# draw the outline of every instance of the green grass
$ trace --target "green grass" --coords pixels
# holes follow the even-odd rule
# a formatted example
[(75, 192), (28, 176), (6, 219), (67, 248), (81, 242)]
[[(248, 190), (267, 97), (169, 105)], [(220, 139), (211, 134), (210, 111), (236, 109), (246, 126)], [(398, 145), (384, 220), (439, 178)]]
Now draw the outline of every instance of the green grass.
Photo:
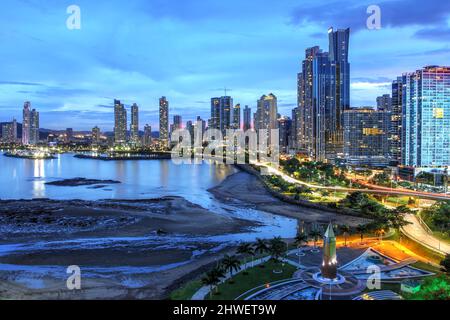
[[(265, 268), (260, 268), (260, 265), (247, 270), (248, 275), (246, 275), (242, 272), (238, 274), (231, 279), (233, 283), (232, 284), (229, 279), (226, 283), (219, 285), (219, 293), (212, 296), (212, 300), (233, 300), (242, 294), (256, 287), (272, 282), (291, 278), (297, 269), (291, 265), (287, 264), (282, 265), (269, 261), (264, 264)], [(280, 270), (280, 267), (284, 272), (280, 274), (273, 273), (273, 270)], [(206, 299), (211, 299), (209, 294)]]
[(172, 300), (190, 300), (193, 295), (203, 286), (201, 280), (195, 280), (189, 282), (180, 288), (176, 290), (171, 293), (170, 298)]

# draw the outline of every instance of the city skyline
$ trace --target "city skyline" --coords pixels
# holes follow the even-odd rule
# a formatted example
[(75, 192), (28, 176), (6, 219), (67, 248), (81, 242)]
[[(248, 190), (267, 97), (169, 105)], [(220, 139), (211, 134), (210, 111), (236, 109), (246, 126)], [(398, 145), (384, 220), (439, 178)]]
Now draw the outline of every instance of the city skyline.
[[(236, 3), (201, 3), (197, 1), (188, 1), (185, 6), (135, 0), (125, 7), (116, 4), (108, 6), (108, 11), (101, 10), (102, 3), (78, 2), (82, 12), (82, 30), (70, 31), (65, 26), (65, 6), (41, 3), (38, 10), (34, 1), (14, 3), (14, 8), (7, 1), (2, 12), (15, 30), (14, 37), (6, 37), (10, 44), (0, 54), (5, 67), (0, 78), (0, 121), (20, 120), (23, 102), (30, 100), (41, 113), (41, 127), (52, 129), (71, 127), (81, 130), (88, 130), (97, 125), (108, 132), (113, 126), (113, 119), (108, 115), (113, 107), (111, 101), (117, 97), (129, 108), (134, 102), (140, 106), (141, 130), (146, 122), (158, 131), (158, 97), (165, 95), (171, 102), (172, 114), (182, 114), (186, 120), (194, 120), (198, 114), (208, 119), (211, 97), (223, 95), (223, 86), (231, 86), (230, 93), (236, 103), (256, 109), (256, 101), (264, 92), (273, 92), (278, 98), (280, 115), (289, 115), (296, 104), (296, 74), (299, 69), (305, 48), (317, 45), (327, 48), (327, 27), (351, 28), (350, 55), (352, 66), (351, 90), (351, 107), (376, 105), (376, 97), (390, 92), (390, 84), (400, 73), (413, 71), (430, 64), (446, 65), (445, 57), (450, 50), (437, 41), (449, 35), (448, 24), (449, 6), (444, 4), (435, 11), (438, 1), (429, 1), (417, 10), (413, 0), (399, 0), (407, 12), (395, 13), (391, 2), (382, 2), (382, 30), (369, 30), (365, 28), (367, 4), (354, 2), (331, 5), (331, 1), (322, 1), (312, 6), (292, 1), (283, 2), (270, 11), (251, 4), (239, 4), (240, 10), (235, 10)], [(249, 20), (245, 23), (228, 23), (226, 28), (217, 26), (212, 22), (223, 19), (242, 21), (243, 14)], [(119, 14), (140, 20), (140, 26), (133, 29), (130, 25), (134, 19), (122, 19), (120, 25), (112, 25)], [(401, 36), (388, 48), (380, 48), (377, 43), (382, 39), (388, 41)], [(156, 42), (162, 42), (161, 48), (148, 50)], [(189, 40), (181, 39), (179, 34), (190, 33)], [(272, 42), (274, 50), (260, 50)], [(219, 51), (214, 45), (219, 38), (222, 44)], [(40, 55), (40, 63), (36, 64), (35, 53)], [(116, 34), (113, 40), (108, 36), (109, 32)], [(338, 15), (336, 7), (344, 13)]]

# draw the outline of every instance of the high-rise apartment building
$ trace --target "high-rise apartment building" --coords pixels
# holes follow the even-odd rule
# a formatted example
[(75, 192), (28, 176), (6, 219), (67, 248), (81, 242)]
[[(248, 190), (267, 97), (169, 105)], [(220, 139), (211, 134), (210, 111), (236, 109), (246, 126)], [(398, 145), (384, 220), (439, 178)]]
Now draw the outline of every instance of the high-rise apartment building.
[(159, 101), (159, 138), (162, 146), (168, 147), (169, 143), (169, 101), (165, 98), (167, 97), (162, 97)]
[(100, 145), (101, 141), (101, 132), (99, 127), (97, 126), (93, 128), (91, 133), (92, 137), (92, 144), (95, 145)]
[(17, 123), (15, 119), (13, 119), (13, 121), (2, 126), (2, 142), (5, 143), (17, 143)]
[(291, 134), (292, 124), (292, 120), (288, 117), (283, 116), (285, 117), (282, 117), (278, 120), (279, 124), (279, 140), (280, 152), (284, 153), (288, 153), (290, 148), (289, 143), (290, 138)]
[(394, 165), (395, 164), (401, 164), (401, 149), (402, 121), (403, 92), (403, 77), (398, 77), (392, 84), (391, 111), (390, 140), (390, 157)]
[(138, 106), (135, 102), (131, 107), (131, 116), (130, 133), (131, 139), (132, 144), (137, 145), (140, 143), (139, 134), (139, 108)]
[(375, 167), (383, 167), (389, 165), (389, 156), (390, 146), (389, 142), (390, 112), (386, 111), (375, 110), (370, 108), (357, 108), (344, 111), (344, 153), (347, 163), (351, 165)]
[(124, 105), (122, 104), (121, 104), (120, 100), (115, 100), (114, 103), (115, 124), (114, 127), (114, 141), (115, 145), (122, 145), (126, 143), (127, 139), (127, 112)]
[(379, 97), (378, 96), (376, 100), (377, 102), (377, 110), (384, 111), (391, 111), (392, 109), (392, 99), (390, 95), (388, 94), (386, 94)]
[(406, 166), (417, 167), (432, 167), (441, 168), (450, 166), (450, 67), (446, 66), (428, 66), (415, 72), (403, 75), (402, 132), (402, 164)]
[(234, 106), (233, 111), (233, 119), (231, 128), (236, 129), (236, 130), (241, 128), (241, 106), (242, 105), (238, 104)]
[(245, 131), (250, 130), (252, 126), (251, 123), (251, 107), (250, 109), (248, 105), (246, 105), (243, 111), (243, 130)]
[(32, 109), (30, 113), (30, 133), (29, 138), (30, 136), (29, 144), (32, 145), (36, 145), (38, 144), (40, 139), (39, 130), (40, 121), (39, 117), (39, 113), (36, 109)]
[(27, 101), (27, 102), (24, 103), (23, 113), (22, 130), (22, 144), (25, 145), (29, 145), (30, 143), (30, 125), (31, 118), (30, 120), (31, 107), (31, 103)]
[(144, 128), (144, 130), (143, 145), (146, 147), (150, 147), (152, 144), (152, 129), (150, 125), (148, 124), (146, 124)]

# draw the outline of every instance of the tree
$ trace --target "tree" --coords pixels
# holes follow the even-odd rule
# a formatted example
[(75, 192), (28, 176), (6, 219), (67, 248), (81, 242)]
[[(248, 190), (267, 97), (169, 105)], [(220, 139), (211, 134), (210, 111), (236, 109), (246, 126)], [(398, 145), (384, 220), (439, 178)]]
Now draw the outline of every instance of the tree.
[[(244, 267), (247, 263), (247, 257), (249, 254), (252, 258), (252, 267), (253, 265), (253, 261), (254, 251), (251, 244), (249, 243), (241, 243), (237, 249), (237, 253), (240, 254), (244, 255)], [(248, 273), (244, 271), (244, 275), (248, 275)]]
[(317, 243), (319, 239), (322, 235), (318, 230), (312, 230), (309, 234), (309, 236), (313, 239), (314, 243), (314, 248), (317, 248)]
[[(221, 265), (222, 265), (225, 271), (230, 273), (230, 277), (234, 276), (233, 275), (233, 271), (239, 271), (240, 267), (240, 261), (234, 256), (225, 255), (222, 261), (221, 260)], [(233, 283), (231, 280), (230, 283)]]
[(276, 238), (271, 239), (269, 243), (269, 252), (271, 255), (272, 260), (276, 261), (274, 262), (279, 262), (280, 258), (283, 254), (286, 246), (285, 242), (280, 238), (282, 237), (274, 237)]
[[(267, 251), (268, 253), (268, 246), (266, 240), (262, 239), (256, 239), (256, 243), (254, 245), (254, 252), (257, 253), (261, 254), (261, 255), (266, 253)], [(264, 264), (261, 263), (260, 266), (260, 268), (264, 268)]]
[(340, 228), (340, 232), (344, 235), (344, 238), (345, 246), (347, 246), (347, 239), (350, 234), (351, 229), (350, 228), (348, 225), (342, 225), (338, 228)]
[(305, 233), (301, 232), (303, 233), (298, 233), (295, 239), (294, 243), (297, 245), (298, 250), (299, 266), (301, 263), (301, 256), (300, 247), (301, 247), (303, 243), (307, 243), (308, 241), (308, 237)]
[(364, 233), (366, 232), (367, 228), (365, 225), (358, 225), (356, 228), (356, 230), (359, 234), (360, 235), (361, 243), (362, 244), (364, 237)]
[(408, 295), (408, 299), (413, 300), (450, 300), (450, 285), (449, 276), (443, 275), (437, 277), (428, 277), (422, 285), (420, 290), (416, 293), (409, 296)]
[(305, 244), (308, 240), (308, 236), (305, 233), (301, 232), (303, 233), (298, 233), (296, 237), (295, 238), (294, 243), (298, 246), (296, 247), (301, 247), (304, 242)]
[(450, 254), (447, 254), (444, 259), (440, 262), (440, 264), (445, 272), (448, 274), (450, 274)]
[(210, 288), (210, 297), (212, 297), (213, 292), (214, 288), (218, 289), (218, 285), (224, 276), (223, 270), (220, 268), (214, 268), (214, 269), (206, 273), (206, 275), (201, 280), (203, 284), (209, 286)]

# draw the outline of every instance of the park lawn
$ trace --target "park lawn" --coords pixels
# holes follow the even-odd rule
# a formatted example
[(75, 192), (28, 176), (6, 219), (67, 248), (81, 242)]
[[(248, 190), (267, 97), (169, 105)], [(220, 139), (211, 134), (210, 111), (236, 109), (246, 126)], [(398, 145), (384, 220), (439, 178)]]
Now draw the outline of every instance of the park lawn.
[(170, 294), (170, 300), (190, 300), (195, 293), (203, 286), (201, 280), (194, 280), (185, 284), (185, 285), (178, 289), (174, 291)]
[[(277, 281), (291, 278), (297, 269), (291, 265), (284, 262), (284, 266), (280, 263), (276, 264), (272, 261), (264, 263), (264, 268), (257, 266), (247, 270), (248, 276), (241, 272), (226, 282), (219, 285), (218, 290), (219, 294), (213, 294), (212, 299), (209, 294), (205, 299), (220, 300), (233, 300), (242, 294), (256, 287)], [(273, 273), (273, 270), (280, 270), (280, 266), (284, 273), (278, 274)], [(231, 285), (230, 280), (234, 281)]]

